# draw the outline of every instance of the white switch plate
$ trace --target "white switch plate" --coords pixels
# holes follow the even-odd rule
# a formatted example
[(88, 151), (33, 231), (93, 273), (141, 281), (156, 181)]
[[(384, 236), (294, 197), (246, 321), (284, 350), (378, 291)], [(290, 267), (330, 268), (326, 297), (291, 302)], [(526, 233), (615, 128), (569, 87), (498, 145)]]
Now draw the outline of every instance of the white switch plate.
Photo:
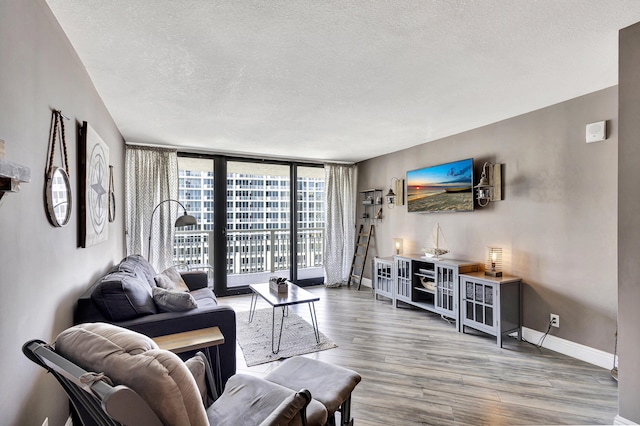
[(591, 123), (586, 125), (586, 142), (591, 143), (600, 141), (604, 141), (606, 138), (606, 121), (602, 121), (598, 122)]

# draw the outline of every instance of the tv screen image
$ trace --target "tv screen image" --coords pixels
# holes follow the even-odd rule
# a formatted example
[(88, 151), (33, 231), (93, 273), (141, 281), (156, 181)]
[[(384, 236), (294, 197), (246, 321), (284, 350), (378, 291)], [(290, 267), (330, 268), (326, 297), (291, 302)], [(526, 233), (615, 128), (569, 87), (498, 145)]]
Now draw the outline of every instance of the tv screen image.
[(407, 171), (407, 200), (408, 212), (456, 212), (473, 211), (474, 207), (473, 190), (473, 158)]

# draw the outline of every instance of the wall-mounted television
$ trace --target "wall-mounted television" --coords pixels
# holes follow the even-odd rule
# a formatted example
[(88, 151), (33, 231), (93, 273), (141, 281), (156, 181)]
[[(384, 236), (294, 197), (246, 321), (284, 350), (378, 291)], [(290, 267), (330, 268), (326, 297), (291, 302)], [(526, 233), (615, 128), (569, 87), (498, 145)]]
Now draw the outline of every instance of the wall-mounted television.
[(416, 169), (407, 172), (407, 200), (408, 212), (458, 212), (473, 211), (474, 207), (473, 188), (473, 158)]

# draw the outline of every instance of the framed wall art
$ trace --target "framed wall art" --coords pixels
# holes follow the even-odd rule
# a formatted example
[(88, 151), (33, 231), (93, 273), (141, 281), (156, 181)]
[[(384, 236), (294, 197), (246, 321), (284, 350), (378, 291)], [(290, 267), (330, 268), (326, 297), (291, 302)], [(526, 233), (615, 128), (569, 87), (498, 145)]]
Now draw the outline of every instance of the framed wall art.
[(80, 129), (78, 153), (79, 184), (79, 246), (85, 248), (99, 243), (108, 239), (109, 198), (109, 149), (106, 144), (88, 123), (84, 121)]

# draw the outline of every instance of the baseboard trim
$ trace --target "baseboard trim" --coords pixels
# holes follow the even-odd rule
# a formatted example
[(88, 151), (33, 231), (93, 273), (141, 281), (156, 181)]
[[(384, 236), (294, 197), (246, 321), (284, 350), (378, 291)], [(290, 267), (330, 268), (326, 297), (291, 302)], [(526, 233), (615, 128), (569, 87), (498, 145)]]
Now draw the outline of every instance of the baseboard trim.
[(619, 415), (617, 415), (614, 419), (613, 425), (636, 425), (638, 424), (622, 417)]
[[(612, 369), (614, 362), (614, 355), (606, 352), (573, 342), (551, 335), (547, 335), (542, 345), (543, 347), (603, 368)], [(524, 339), (532, 343), (537, 343), (543, 337), (544, 333), (529, 328), (523, 327), (522, 332)]]
[(363, 286), (367, 287), (372, 288), (372, 280), (368, 278), (364, 278), (364, 276), (361, 281), (361, 286)]

